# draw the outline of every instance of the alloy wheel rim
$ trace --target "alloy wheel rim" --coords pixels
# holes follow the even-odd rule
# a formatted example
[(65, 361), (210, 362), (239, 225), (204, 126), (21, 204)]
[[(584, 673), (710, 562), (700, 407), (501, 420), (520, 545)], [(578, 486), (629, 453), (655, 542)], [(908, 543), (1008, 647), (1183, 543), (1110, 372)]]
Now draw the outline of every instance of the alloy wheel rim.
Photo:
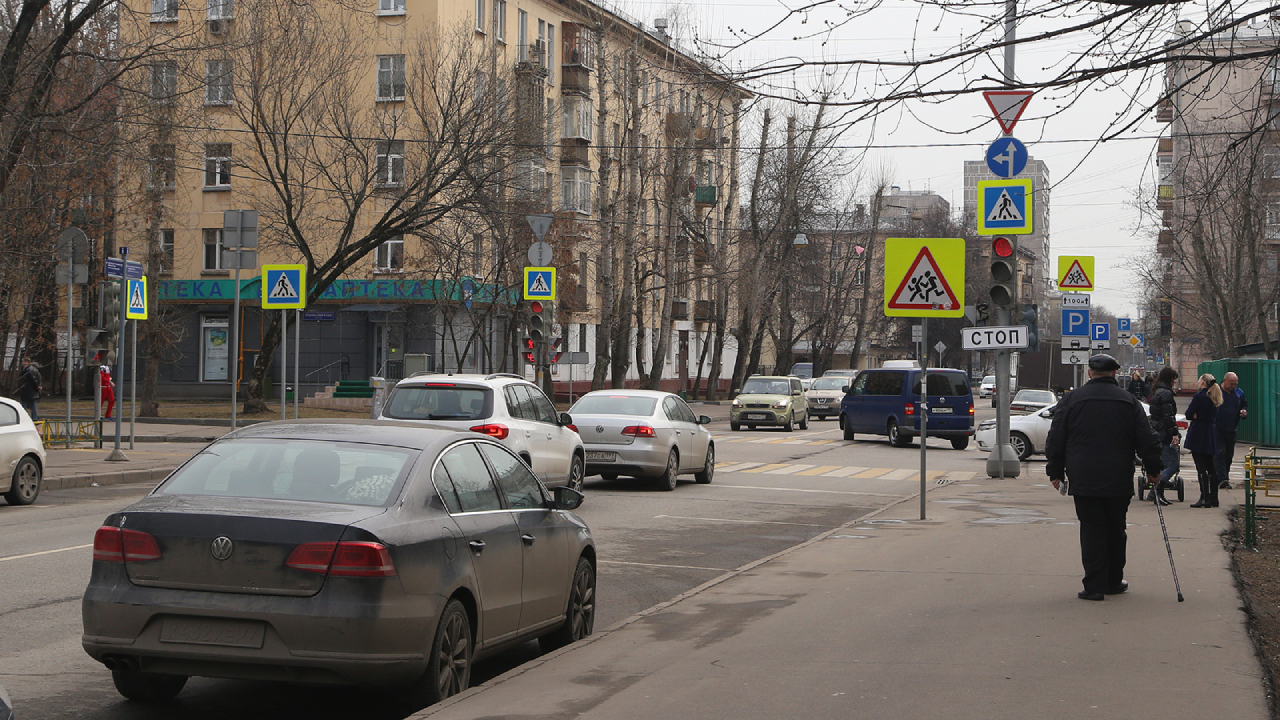
[(1025, 446), (1021, 438), (1015, 435), (1010, 437), (1010, 443), (1015, 453), (1020, 457), (1025, 450)]
[(714, 447), (709, 447), (707, 452), (705, 473), (709, 481), (714, 476), (715, 464), (714, 460), (715, 454)]
[(580, 490), (583, 484), (584, 478), (584, 468), (582, 462), (575, 458), (571, 468), (571, 475), (569, 483), (569, 488), (576, 490)]
[(469, 645), (463, 619), (460, 615), (454, 614), (449, 620), (440, 650), (440, 675), (439, 688), (441, 697), (449, 697), (461, 691), (463, 681), (468, 670), (467, 650)]
[(589, 570), (580, 572), (576, 580), (574, 590), (572, 637), (573, 642), (579, 640), (588, 634), (593, 621), (594, 611), (594, 589), (591, 582)]
[(25, 498), (29, 498), (33, 496), (37, 485), (37, 475), (35, 466), (31, 463), (25, 463), (21, 469), (16, 483), (19, 494)]

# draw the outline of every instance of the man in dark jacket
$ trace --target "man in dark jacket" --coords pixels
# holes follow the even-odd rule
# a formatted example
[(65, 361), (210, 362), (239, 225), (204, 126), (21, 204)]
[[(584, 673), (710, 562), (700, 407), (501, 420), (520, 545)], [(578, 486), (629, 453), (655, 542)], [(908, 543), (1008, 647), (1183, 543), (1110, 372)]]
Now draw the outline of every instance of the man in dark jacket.
[(1237, 430), (1240, 421), (1248, 416), (1248, 406), (1243, 390), (1238, 387), (1238, 376), (1233, 372), (1227, 372), (1220, 385), (1223, 395), (1223, 403), (1218, 409), (1216, 420), (1216, 427), (1218, 439), (1217, 454), (1215, 458), (1215, 469), (1216, 479), (1221, 489), (1230, 489), (1229, 474), (1230, 467), (1233, 461)]
[(38, 370), (28, 357), (23, 357), (22, 362), (22, 370), (20, 374), (17, 393), (20, 403), (27, 411), (33, 421), (38, 420), (37, 402), (42, 388), (42, 379)]
[(1134, 491), (1132, 462), (1136, 452), (1150, 480), (1154, 485), (1163, 466), (1159, 439), (1137, 399), (1118, 385), (1114, 375), (1121, 366), (1110, 355), (1100, 354), (1090, 358), (1088, 383), (1069, 394), (1056, 408), (1047, 440), (1047, 474), (1056, 489), (1067, 479), (1079, 522), (1082, 562), (1085, 572), (1080, 599), (1101, 601), (1105, 595), (1124, 593), (1128, 584), (1123, 578), (1126, 559), (1126, 513)]

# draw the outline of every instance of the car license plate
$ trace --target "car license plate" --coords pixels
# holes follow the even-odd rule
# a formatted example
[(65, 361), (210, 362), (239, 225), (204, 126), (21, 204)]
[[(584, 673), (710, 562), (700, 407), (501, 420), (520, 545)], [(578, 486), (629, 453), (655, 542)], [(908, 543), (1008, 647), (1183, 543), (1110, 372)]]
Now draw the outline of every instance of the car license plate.
[(743, 414), (743, 417), (748, 420), (763, 420), (768, 419), (768, 415), (764, 414), (754, 413)]
[(588, 451), (585, 453), (587, 461), (598, 461), (613, 462), (616, 458), (616, 453), (612, 452), (592, 451)]
[(264, 626), (261, 622), (208, 618), (169, 618), (164, 619), (159, 640), (168, 643), (198, 644), (250, 648), (262, 648), (264, 640)]
[(947, 407), (933, 407), (935, 408), (930, 408), (930, 412), (934, 414), (953, 414), (953, 408)]

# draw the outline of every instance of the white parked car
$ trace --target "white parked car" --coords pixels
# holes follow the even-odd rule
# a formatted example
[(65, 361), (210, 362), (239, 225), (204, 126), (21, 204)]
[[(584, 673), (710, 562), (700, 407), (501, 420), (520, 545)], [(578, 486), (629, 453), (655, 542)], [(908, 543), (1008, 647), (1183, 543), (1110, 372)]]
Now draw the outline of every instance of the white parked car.
[(0, 491), (10, 505), (28, 505), (35, 501), (40, 493), (43, 469), (46, 462), (46, 454), (39, 431), (23, 407), (18, 402), (0, 397)]
[(507, 373), (484, 374), (456, 374), (418, 373), (398, 382), (391, 391), (378, 418), (401, 421), (415, 421), (470, 430), (489, 436), (502, 443), (522, 458), (547, 487), (564, 485), (580, 492), (585, 474), (586, 458), (584, 446), (570, 415), (556, 412), (554, 405), (539, 388), (521, 376)]
[[(1027, 461), (1033, 453), (1043, 455), (1056, 404), (1033, 413), (1010, 417), (1010, 444), (1020, 460)], [(982, 421), (974, 435), (980, 451), (989, 451), (994, 448), (996, 441), (996, 419)], [(1184, 415), (1178, 414), (1175, 419), (1184, 437), (1187, 427), (1187, 421)], [(1140, 404), (1149, 416), (1149, 406), (1145, 403)]]
[(613, 480), (622, 475), (654, 480), (658, 489), (668, 491), (676, 489), (678, 475), (693, 473), (697, 483), (712, 483), (715, 467), (715, 445), (706, 427), (712, 420), (706, 416), (698, 417), (680, 397), (667, 392), (633, 389), (593, 391), (583, 396), (571, 409), (586, 445), (587, 474), (599, 474), (604, 480)]

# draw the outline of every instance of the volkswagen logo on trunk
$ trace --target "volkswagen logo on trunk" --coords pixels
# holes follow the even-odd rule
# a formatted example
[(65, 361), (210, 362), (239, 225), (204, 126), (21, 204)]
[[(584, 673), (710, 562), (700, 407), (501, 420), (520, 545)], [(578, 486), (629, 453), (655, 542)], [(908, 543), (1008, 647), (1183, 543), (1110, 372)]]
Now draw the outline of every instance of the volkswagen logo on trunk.
[(233, 549), (233, 544), (231, 540), (224, 535), (215, 539), (211, 545), (211, 553), (215, 559), (222, 561), (226, 560), (232, 555)]
[(596, 432), (598, 433), (602, 433), (605, 431), (604, 430), (603, 426), (598, 425), (597, 427), (596, 425)]

